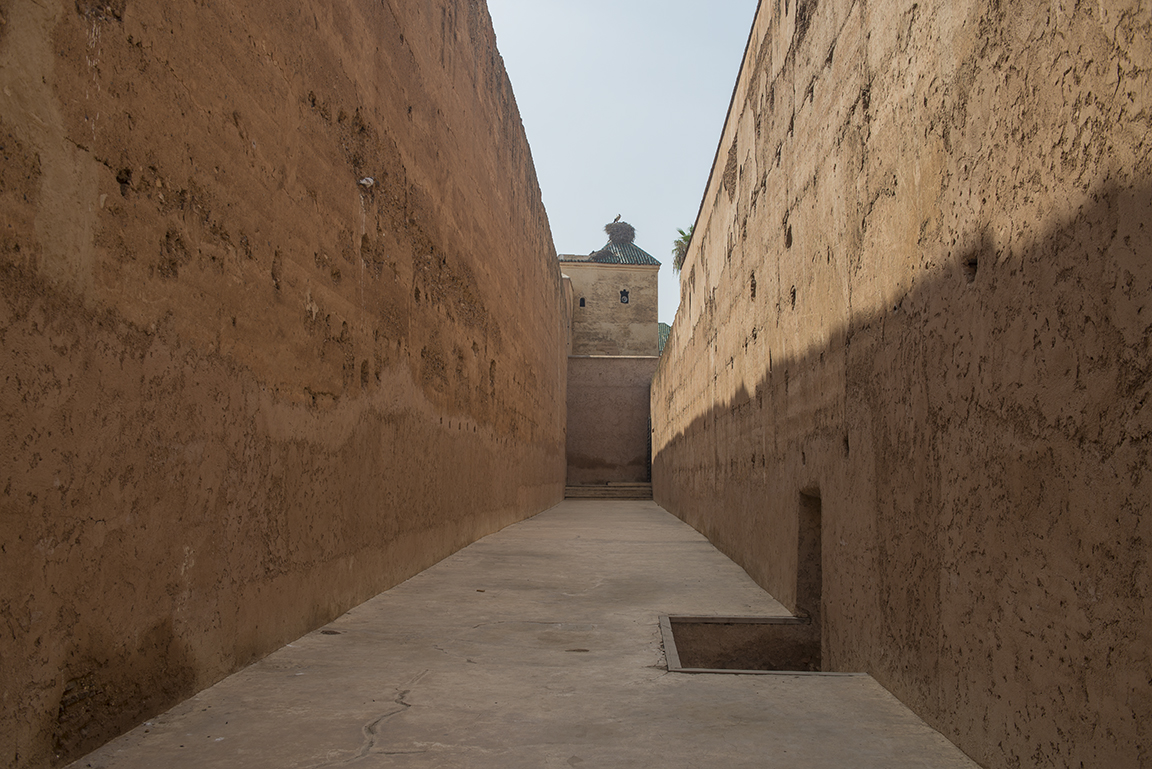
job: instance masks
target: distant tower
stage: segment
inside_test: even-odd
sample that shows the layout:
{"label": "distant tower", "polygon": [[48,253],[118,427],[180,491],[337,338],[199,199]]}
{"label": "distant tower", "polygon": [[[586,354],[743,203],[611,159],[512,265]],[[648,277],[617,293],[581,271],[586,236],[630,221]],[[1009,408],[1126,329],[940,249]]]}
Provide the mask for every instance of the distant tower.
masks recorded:
{"label": "distant tower", "polygon": [[635,244],[636,229],[619,215],[603,228],[610,239],[602,248],[587,255],[559,254],[562,271],[571,279],[575,304],[572,327],[574,355],[611,355],[656,356],[659,350],[658,336],[657,277],[661,263]]}
{"label": "distant tower", "polygon": [[619,216],[603,228],[609,237],[607,244],[587,255],[559,255],[560,267],[572,286],[571,353],[568,361],[567,484],[571,487],[611,484],[633,484],[642,487],[650,481],[650,387],[658,360],[659,345],[657,279],[661,263],[635,244],[635,228]]}

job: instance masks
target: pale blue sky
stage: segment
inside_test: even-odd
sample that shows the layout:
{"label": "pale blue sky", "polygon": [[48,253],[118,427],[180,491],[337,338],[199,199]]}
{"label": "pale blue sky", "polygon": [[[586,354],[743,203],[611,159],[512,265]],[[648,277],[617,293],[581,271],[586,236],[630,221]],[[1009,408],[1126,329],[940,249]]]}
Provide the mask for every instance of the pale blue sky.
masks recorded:
{"label": "pale blue sky", "polygon": [[659,320],[672,323],[678,301],[678,281],[671,268],[671,248],[678,231],[694,222],[709,174],[757,4],[756,0],[715,0],[708,2],[681,0],[487,0],[499,44],[530,144],[556,247],[559,253],[589,253],[608,242],[602,226],[620,214],[637,229],[637,244],[661,261]]}

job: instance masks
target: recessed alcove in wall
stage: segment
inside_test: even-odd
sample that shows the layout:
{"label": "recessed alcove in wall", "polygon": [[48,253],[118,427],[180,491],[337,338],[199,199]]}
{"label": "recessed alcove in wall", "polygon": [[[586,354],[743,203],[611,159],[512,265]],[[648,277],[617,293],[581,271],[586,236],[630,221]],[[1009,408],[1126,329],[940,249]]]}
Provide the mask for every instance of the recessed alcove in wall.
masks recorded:
{"label": "recessed alcove in wall", "polygon": [[797,529],[797,564],[795,613],[810,620],[818,644],[821,636],[821,624],[823,592],[822,573],[822,505],[818,490],[813,488],[799,494]]}
{"label": "recessed alcove in wall", "polygon": [[822,560],[822,505],[818,487],[812,485],[799,494],[797,516],[795,616],[761,617],[725,617],[665,616],[660,619],[669,672],[760,673],[822,673],[822,605],[823,601]]}

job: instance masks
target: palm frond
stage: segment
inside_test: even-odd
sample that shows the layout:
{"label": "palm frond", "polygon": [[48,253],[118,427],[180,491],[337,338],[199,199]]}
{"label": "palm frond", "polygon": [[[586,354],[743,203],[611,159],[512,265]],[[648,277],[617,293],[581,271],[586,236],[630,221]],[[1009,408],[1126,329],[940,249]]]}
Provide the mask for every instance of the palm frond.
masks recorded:
{"label": "palm frond", "polygon": [[677,273],[682,269],[690,245],[694,230],[694,223],[686,230],[678,228],[679,237],[674,242],[672,251],[673,259],[672,267]]}

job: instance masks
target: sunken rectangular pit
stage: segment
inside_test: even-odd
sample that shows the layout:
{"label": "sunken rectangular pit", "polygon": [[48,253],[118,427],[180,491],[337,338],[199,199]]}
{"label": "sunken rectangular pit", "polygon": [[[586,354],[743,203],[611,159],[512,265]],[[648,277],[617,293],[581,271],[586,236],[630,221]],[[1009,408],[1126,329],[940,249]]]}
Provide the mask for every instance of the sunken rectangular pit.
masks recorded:
{"label": "sunken rectangular pit", "polygon": [[662,616],[660,622],[669,671],[689,673],[816,673],[821,671],[821,654],[819,630],[807,617],[728,617]]}

